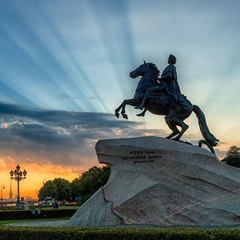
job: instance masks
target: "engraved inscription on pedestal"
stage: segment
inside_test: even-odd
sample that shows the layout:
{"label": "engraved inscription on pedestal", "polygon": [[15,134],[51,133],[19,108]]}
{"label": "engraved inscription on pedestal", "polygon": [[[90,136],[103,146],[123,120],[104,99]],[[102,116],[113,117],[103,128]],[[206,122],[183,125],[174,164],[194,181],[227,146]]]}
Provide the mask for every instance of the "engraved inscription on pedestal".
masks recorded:
{"label": "engraved inscription on pedestal", "polygon": [[150,163],[154,162],[154,160],[163,158],[162,157],[162,155],[158,154],[157,151],[139,150],[131,150],[133,151],[129,151],[127,155],[121,157],[122,160],[134,160],[134,163]]}

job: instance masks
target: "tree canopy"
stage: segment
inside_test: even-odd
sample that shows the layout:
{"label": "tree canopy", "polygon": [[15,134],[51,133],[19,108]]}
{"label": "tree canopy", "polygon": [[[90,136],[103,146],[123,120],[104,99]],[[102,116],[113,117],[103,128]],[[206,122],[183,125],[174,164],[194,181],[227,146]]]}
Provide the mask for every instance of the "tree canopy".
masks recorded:
{"label": "tree canopy", "polygon": [[79,178],[74,179],[71,183],[67,180],[62,178],[55,178],[54,180],[50,180],[45,183],[39,191],[38,196],[40,200],[45,200],[48,196],[61,201],[64,200],[70,200],[81,199],[83,202],[93,195],[98,189],[107,183],[110,173],[110,168],[107,166],[102,167],[102,168],[94,166],[87,171],[82,174]]}
{"label": "tree canopy", "polygon": [[233,146],[231,146],[228,151],[227,150],[226,156],[222,161],[229,165],[240,168],[240,147],[239,147],[235,145]]}
{"label": "tree canopy", "polygon": [[70,183],[68,180],[61,178],[56,178],[52,181],[50,180],[46,182],[43,186],[39,191],[39,199],[43,200],[47,198],[47,197],[51,197],[58,200],[62,201],[63,200],[69,200],[71,196],[71,188]]}
{"label": "tree canopy", "polygon": [[90,196],[94,194],[98,189],[107,183],[110,173],[110,169],[107,165],[101,168],[94,166],[87,171],[83,173],[80,177],[73,180],[71,184],[72,190],[72,196],[75,197],[81,197],[83,201],[87,200]]}

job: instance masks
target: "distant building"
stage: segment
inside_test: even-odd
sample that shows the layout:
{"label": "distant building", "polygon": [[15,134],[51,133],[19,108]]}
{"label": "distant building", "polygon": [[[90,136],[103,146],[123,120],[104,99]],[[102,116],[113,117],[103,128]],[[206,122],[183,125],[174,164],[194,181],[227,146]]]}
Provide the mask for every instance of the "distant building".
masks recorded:
{"label": "distant building", "polygon": [[13,198],[12,185],[12,181],[10,179],[10,186],[9,199],[12,200]]}

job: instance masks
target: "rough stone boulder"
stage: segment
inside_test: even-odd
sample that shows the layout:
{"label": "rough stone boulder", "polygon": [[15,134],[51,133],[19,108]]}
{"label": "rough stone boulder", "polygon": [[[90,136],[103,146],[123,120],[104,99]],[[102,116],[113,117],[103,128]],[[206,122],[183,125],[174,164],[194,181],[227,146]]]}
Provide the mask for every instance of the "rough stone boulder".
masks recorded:
{"label": "rough stone boulder", "polygon": [[214,154],[204,149],[183,143],[156,137],[143,137],[139,138],[101,140],[96,144],[96,150],[100,163],[105,163],[111,167],[111,174],[108,183],[94,194],[73,216],[68,223],[69,226],[102,226],[125,225],[147,225],[170,226],[210,226],[231,225],[240,224],[240,170],[222,163],[218,160]]}

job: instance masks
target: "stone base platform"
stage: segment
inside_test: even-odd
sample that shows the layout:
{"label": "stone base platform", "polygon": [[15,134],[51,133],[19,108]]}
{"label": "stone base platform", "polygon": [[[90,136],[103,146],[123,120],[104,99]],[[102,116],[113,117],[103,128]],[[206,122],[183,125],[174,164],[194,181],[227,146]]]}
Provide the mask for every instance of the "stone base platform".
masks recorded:
{"label": "stone base platform", "polygon": [[108,183],[94,194],[73,216],[67,223],[68,226],[98,226],[131,225],[147,225],[164,227],[189,226],[231,226],[240,224],[240,170],[236,168],[226,165],[217,159],[215,155],[204,149],[183,143],[165,139],[158,137],[142,137],[138,138],[118,139],[100,140],[96,145],[96,150],[100,163],[105,163],[111,167],[111,174]]}

